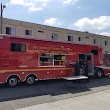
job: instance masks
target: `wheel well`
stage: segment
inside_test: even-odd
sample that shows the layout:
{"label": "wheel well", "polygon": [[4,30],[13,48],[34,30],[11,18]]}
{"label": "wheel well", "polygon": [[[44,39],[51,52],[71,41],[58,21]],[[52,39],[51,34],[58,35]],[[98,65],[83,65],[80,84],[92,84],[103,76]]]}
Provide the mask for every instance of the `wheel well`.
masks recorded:
{"label": "wheel well", "polygon": [[104,70],[101,68],[95,68],[95,74],[97,78],[97,72],[100,71],[102,72],[102,78],[104,75]]}
{"label": "wheel well", "polygon": [[12,77],[19,79],[17,80],[21,81],[19,76],[17,75],[12,75],[8,76],[8,78],[6,79],[6,83],[10,78],[14,78]]}
{"label": "wheel well", "polygon": [[100,69],[102,72],[104,77],[104,71],[101,67]]}
{"label": "wheel well", "polygon": [[104,70],[101,68],[95,68],[95,70],[96,72],[100,70],[101,71],[104,73]]}
{"label": "wheel well", "polygon": [[28,74],[25,79],[26,80],[29,76],[33,76],[36,80],[37,78],[38,77],[34,74]]}

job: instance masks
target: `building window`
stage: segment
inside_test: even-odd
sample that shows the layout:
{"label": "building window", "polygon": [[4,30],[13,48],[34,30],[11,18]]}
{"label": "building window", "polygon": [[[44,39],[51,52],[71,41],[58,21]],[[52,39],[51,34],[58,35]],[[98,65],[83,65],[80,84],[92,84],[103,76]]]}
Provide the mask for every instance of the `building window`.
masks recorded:
{"label": "building window", "polygon": [[25,30],[25,35],[29,35],[32,36],[32,30]]}
{"label": "building window", "polygon": [[11,35],[16,35],[16,28],[10,27],[6,27],[6,34]]}
{"label": "building window", "polygon": [[17,52],[25,52],[26,50],[26,45],[25,44],[21,44],[11,43],[10,49],[12,50],[10,51]]}
{"label": "building window", "polygon": [[108,41],[105,41],[105,45],[108,45]]}
{"label": "building window", "polygon": [[73,41],[73,36],[68,36],[68,41]]}
{"label": "building window", "polygon": [[82,37],[78,37],[78,41],[82,41]]}
{"label": "building window", "polygon": [[97,39],[93,39],[93,44],[98,44],[98,40]]}
{"label": "building window", "polygon": [[52,40],[58,40],[58,34],[54,33],[52,35]]}

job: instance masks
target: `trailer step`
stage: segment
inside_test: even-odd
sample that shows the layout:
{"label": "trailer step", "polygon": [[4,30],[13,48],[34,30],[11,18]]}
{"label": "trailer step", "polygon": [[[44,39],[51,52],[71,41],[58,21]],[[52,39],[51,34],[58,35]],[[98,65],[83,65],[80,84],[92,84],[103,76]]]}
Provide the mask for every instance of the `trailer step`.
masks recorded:
{"label": "trailer step", "polygon": [[69,80],[79,80],[84,79],[88,79],[88,77],[86,76],[79,75],[81,76],[74,76],[62,77],[62,79]]}

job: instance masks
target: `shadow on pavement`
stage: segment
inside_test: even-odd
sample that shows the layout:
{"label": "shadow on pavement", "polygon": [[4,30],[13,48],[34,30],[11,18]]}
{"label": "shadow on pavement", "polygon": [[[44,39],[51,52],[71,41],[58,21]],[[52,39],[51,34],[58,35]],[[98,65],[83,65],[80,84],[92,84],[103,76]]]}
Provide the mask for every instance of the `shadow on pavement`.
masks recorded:
{"label": "shadow on pavement", "polygon": [[34,97],[39,96],[46,96],[44,95],[56,96],[66,94],[72,94],[79,93],[87,91],[91,91],[90,87],[91,88],[93,88],[100,87],[110,85],[110,80],[107,76],[107,78],[97,79],[91,78],[89,83],[85,85],[86,84],[78,84],[62,80],[56,80],[40,81],[36,82],[35,85],[31,86],[27,86],[23,84],[21,84],[18,86],[14,88],[10,88],[3,84],[4,85],[0,85],[0,102],[12,100],[26,98]]}

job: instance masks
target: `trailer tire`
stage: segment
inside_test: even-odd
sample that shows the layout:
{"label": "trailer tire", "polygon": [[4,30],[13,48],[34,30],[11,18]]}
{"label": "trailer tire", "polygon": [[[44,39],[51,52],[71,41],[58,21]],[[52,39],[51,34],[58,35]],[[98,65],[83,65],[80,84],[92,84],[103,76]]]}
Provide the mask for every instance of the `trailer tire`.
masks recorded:
{"label": "trailer tire", "polygon": [[12,87],[16,87],[18,84],[18,80],[19,80],[17,76],[12,76],[8,78],[7,82],[8,86]]}
{"label": "trailer tire", "polygon": [[34,75],[30,75],[28,76],[27,77],[25,82],[27,85],[31,85],[30,86],[34,84],[35,83],[35,79],[36,79]]}
{"label": "trailer tire", "polygon": [[95,77],[98,78],[102,78],[104,75],[104,71],[101,69],[97,69],[95,73]]}

